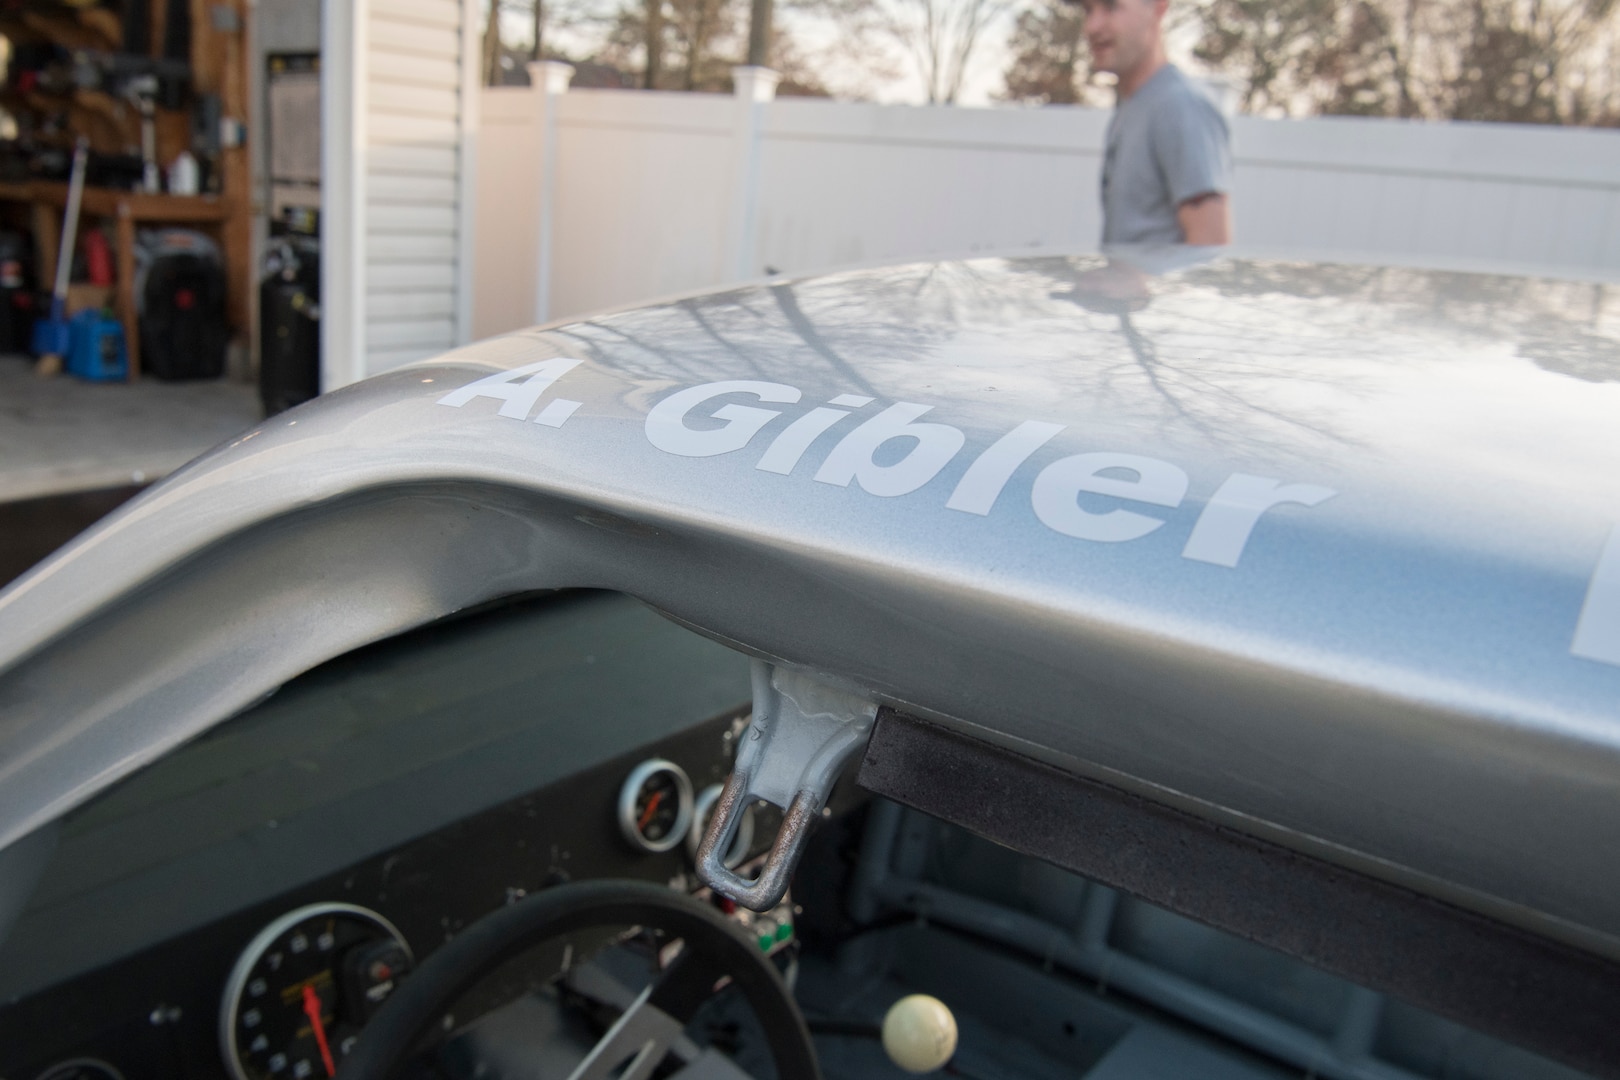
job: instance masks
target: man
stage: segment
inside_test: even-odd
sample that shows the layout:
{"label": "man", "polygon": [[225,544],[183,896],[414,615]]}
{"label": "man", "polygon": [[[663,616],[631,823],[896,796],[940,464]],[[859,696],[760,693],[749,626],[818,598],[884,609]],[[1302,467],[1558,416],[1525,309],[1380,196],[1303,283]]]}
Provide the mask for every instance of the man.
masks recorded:
{"label": "man", "polygon": [[1102,182],[1104,221],[1103,245],[1144,244],[1224,245],[1231,241],[1229,194],[1231,172],[1228,125],[1219,111],[1166,56],[1162,28],[1168,0],[1081,0],[1085,10],[1084,29],[1095,69],[1117,75],[1117,106],[1108,128]]}

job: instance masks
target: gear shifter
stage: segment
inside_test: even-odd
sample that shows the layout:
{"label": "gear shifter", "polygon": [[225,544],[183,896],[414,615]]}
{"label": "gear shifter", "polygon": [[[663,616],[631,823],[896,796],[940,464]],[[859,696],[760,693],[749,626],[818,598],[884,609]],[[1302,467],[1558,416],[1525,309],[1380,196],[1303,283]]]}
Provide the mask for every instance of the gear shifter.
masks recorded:
{"label": "gear shifter", "polygon": [[949,1062],[957,1046],[958,1030],[954,1015],[946,1005],[938,999],[924,994],[913,994],[902,998],[889,1009],[882,1023],[881,1036],[884,1049],[893,1063],[901,1069],[914,1074],[933,1072]]}

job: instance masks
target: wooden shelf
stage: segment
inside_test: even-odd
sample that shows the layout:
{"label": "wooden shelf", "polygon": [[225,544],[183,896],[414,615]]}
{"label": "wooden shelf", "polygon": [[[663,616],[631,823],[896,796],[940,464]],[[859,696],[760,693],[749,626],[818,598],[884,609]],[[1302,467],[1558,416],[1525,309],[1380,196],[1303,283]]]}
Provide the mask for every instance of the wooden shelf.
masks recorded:
{"label": "wooden shelf", "polygon": [[[132,192],[113,189],[87,187],[83,194],[80,212],[97,216],[117,216],[124,205],[133,220],[179,224],[220,222],[229,218],[236,208],[232,201],[218,196],[184,196]],[[61,208],[66,208],[68,184],[59,182],[0,183],[0,199],[43,203]]]}
{"label": "wooden shelf", "polygon": [[[229,227],[244,218],[234,201],[216,196],[184,196],[142,193],[87,187],[82,194],[80,216],[112,218],[117,232],[117,307],[125,332],[130,381],[138,377],[140,369],[139,329],[136,315],[134,243],[136,223],[189,224],[211,226],[227,255],[227,286],[243,287],[241,277],[233,278],[229,255]],[[26,203],[33,209],[36,252],[41,285],[49,285],[54,278],[59,233],[56,210],[67,206],[68,184],[57,182],[33,181],[0,183],[0,200]]]}
{"label": "wooden shelf", "polygon": [[45,41],[59,44],[66,48],[112,51],[121,47],[121,29],[116,15],[104,8],[78,12],[11,11],[0,17],[0,30],[13,40],[26,41]]}

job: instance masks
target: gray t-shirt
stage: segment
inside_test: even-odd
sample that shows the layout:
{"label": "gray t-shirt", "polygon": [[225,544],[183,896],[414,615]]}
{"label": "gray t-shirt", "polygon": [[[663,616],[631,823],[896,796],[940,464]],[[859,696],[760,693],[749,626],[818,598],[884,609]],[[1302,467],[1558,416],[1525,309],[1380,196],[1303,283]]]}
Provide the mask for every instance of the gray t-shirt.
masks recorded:
{"label": "gray t-shirt", "polygon": [[1118,105],[1108,126],[1101,189],[1104,223],[1102,244],[1179,244],[1183,240],[1176,209],[1189,198],[1208,193],[1227,193],[1230,188],[1231,169],[1228,124],[1215,105],[1174,65],[1166,64],[1133,94]]}

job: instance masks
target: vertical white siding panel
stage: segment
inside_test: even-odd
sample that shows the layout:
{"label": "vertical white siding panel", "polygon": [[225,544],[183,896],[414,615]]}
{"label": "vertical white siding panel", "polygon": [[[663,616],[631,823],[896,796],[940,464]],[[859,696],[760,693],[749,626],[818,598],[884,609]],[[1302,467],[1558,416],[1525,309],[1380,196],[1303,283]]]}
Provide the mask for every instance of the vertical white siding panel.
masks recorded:
{"label": "vertical white siding panel", "polygon": [[366,35],[363,51],[364,135],[360,141],[361,189],[367,198],[359,311],[354,329],[367,353],[366,373],[373,373],[468,339],[471,266],[472,159],[478,112],[476,18],[470,0],[370,0],[353,16]]}
{"label": "vertical white siding panel", "polygon": [[321,72],[323,104],[322,153],[323,242],[321,275],[323,284],[322,355],[321,389],[329,391],[361,379],[366,375],[365,347],[367,246],[365,185],[366,181],[367,28],[370,0],[322,5],[322,33],[325,57]]}
{"label": "vertical white siding panel", "polygon": [[[457,284],[454,306],[454,344],[465,344],[473,340],[473,309],[476,221],[477,152],[481,120],[480,64],[474,61],[480,54],[477,21],[467,0],[459,4],[460,30],[459,81],[461,138],[457,163],[459,175]],[[540,0],[535,0],[538,12]]]}

